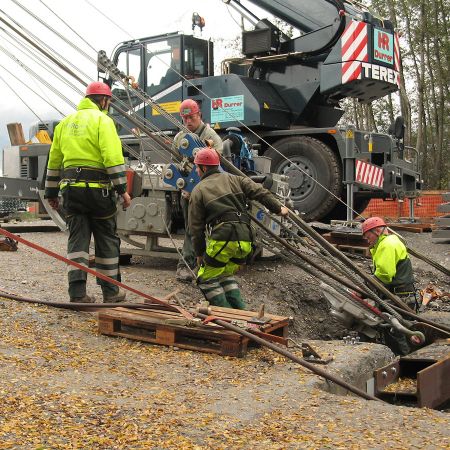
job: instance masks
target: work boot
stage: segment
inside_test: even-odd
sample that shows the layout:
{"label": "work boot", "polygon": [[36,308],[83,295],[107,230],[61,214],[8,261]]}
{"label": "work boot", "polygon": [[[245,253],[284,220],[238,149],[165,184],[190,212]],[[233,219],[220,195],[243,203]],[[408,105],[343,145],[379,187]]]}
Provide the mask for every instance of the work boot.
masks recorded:
{"label": "work boot", "polygon": [[105,295],[103,295],[103,303],[119,303],[125,301],[126,296],[126,292],[123,290],[119,289],[119,290],[117,293],[117,294],[111,296]]}
{"label": "work boot", "polygon": [[193,276],[191,272],[187,267],[183,266],[178,268],[177,267],[176,278],[177,280],[183,282],[192,282],[193,278]]}
{"label": "work boot", "polygon": [[70,300],[71,303],[95,303],[95,301],[96,301],[94,296],[84,295],[86,296],[80,297],[71,297]]}

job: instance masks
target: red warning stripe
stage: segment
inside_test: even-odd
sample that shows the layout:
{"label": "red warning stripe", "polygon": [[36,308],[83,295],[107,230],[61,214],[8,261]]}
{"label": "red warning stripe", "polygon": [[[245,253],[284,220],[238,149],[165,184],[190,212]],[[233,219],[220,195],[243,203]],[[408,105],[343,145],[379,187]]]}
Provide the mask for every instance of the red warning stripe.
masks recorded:
{"label": "red warning stripe", "polygon": [[355,171],[355,181],[360,183],[379,188],[383,188],[384,176],[383,169],[379,167],[369,163],[360,160],[356,160]]}
{"label": "red warning stripe", "polygon": [[361,61],[368,62],[368,51],[367,47],[368,43],[367,29],[367,24],[352,19],[347,26],[342,36],[341,41],[342,69],[342,82],[343,84],[355,79],[360,79],[362,71]]}

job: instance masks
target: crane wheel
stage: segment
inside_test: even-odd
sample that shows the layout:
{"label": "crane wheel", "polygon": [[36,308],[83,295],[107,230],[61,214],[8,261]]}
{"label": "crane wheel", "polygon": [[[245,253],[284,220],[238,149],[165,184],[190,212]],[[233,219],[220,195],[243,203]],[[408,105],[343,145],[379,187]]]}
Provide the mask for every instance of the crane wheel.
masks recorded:
{"label": "crane wheel", "polygon": [[271,148],[263,155],[271,158],[271,172],[289,176],[289,183],[291,190],[291,198],[294,203],[294,208],[304,215],[305,220],[311,221],[320,220],[326,216],[335,206],[342,193],[343,186],[342,181],[342,170],[340,158],[330,147],[317,139],[307,136],[292,136],[278,140],[271,145],[281,153],[276,152]]}

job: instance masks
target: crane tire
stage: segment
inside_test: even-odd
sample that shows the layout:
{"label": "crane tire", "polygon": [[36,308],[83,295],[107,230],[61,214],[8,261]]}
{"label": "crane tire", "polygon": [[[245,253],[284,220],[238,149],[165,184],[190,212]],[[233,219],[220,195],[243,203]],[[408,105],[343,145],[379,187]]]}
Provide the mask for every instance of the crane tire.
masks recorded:
{"label": "crane tire", "polygon": [[271,148],[263,155],[271,158],[271,172],[288,175],[291,189],[291,198],[295,209],[304,214],[304,219],[308,221],[317,221],[325,217],[335,206],[341,196],[343,187],[342,180],[342,170],[340,158],[331,148],[319,140],[309,136],[291,136],[278,140],[271,145],[281,153],[278,153]]}

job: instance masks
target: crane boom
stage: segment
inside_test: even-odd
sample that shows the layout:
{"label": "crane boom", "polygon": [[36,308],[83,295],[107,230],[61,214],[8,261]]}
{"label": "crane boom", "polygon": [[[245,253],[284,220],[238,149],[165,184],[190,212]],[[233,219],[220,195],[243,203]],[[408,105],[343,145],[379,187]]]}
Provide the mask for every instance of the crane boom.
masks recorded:
{"label": "crane boom", "polygon": [[252,3],[286,22],[304,33],[308,33],[319,29],[328,26],[339,19],[339,12],[345,10],[344,4],[338,0],[316,0],[312,1],[308,0],[248,0]]}

